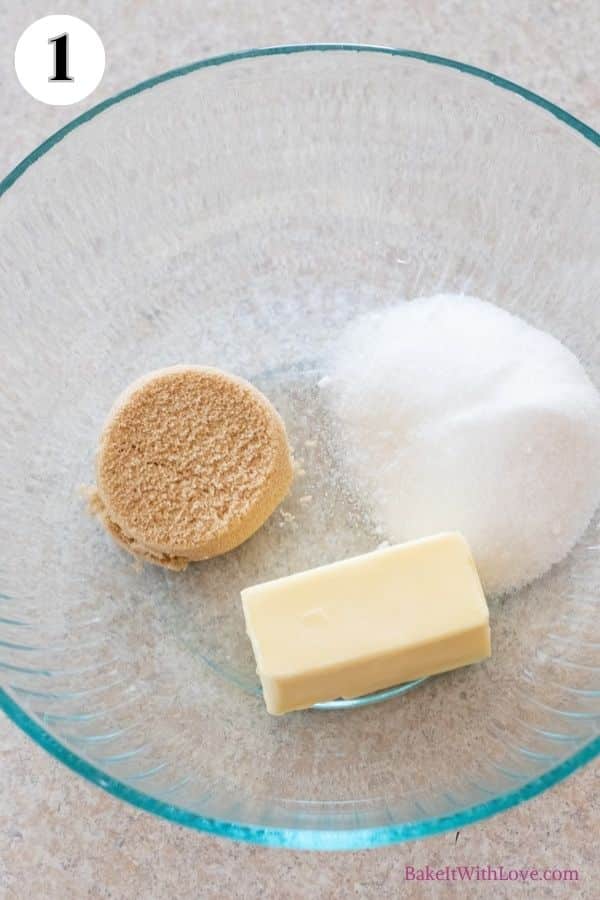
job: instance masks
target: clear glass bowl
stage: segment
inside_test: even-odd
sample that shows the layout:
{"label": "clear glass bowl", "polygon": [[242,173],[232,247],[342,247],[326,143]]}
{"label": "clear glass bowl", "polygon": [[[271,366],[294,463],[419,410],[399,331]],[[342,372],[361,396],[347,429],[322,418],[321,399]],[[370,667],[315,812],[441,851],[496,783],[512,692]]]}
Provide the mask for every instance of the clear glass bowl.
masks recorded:
{"label": "clear glass bowl", "polygon": [[[353,499],[335,486],[316,386],[327,344],[357,312],[439,290],[468,291],[516,312],[565,341],[600,384],[599,135],[529,91],[472,67],[419,53],[370,47],[329,46],[278,47],[208,60],[156,77],[88,111],[45,142],[5,179],[0,217],[3,390],[1,402],[2,562],[0,581],[0,700],[10,718],[63,762],[124,800],[188,826],[265,844],[320,849],[374,846],[456,828],[533,796],[592,758],[600,749],[600,648],[598,518],[566,561],[520,594],[490,600],[495,656],[485,664],[433,678],[383,703],[310,711],[274,719],[263,710],[240,607],[240,586],[373,548],[381,539]],[[156,367],[186,361],[228,368],[256,382],[279,406],[304,469],[283,509],[255,537],[231,554],[176,574],[148,566],[139,571],[87,514],[78,486],[92,482],[96,437],[114,397],[134,376]]]}

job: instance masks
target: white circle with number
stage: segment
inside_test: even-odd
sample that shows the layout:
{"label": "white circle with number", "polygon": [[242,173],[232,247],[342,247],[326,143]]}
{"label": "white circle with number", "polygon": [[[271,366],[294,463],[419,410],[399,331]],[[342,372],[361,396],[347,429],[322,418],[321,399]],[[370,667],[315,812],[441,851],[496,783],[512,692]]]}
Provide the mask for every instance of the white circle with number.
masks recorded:
{"label": "white circle with number", "polygon": [[20,83],[31,96],[45,104],[61,106],[76,103],[91,94],[101,81],[105,66],[105,53],[103,43],[94,29],[81,19],[68,15],[49,15],[36,21],[25,30],[18,41],[15,52],[15,70]]}

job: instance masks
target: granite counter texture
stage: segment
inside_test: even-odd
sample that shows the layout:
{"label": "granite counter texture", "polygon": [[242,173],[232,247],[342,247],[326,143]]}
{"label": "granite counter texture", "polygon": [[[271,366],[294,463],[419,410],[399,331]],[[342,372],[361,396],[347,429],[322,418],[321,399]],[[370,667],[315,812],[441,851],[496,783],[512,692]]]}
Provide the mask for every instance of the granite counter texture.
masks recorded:
{"label": "granite counter texture", "polygon": [[[298,853],[233,843],[176,827],[121,803],[59,765],[5,719],[0,719],[0,899],[77,900],[84,898],[159,900],[166,898],[244,898],[427,897],[447,894],[444,884],[404,882],[404,866],[443,868],[460,864],[579,869],[579,882],[568,884],[541,882],[518,886],[508,883],[465,883],[455,888],[470,896],[562,896],[574,892],[583,898],[598,898],[600,821],[598,765],[591,765],[529,803],[459,832],[379,850],[347,854]],[[460,59],[497,72],[546,96],[600,130],[600,5],[597,0],[480,0],[471,4],[454,0],[353,0],[346,2],[267,0],[102,0],[27,0],[0,4],[0,110],[3,140],[0,144],[0,172],[4,174],[51,132],[97,101],[153,74],[210,55],[251,46],[318,41],[352,41],[408,47]],[[81,16],[97,29],[105,44],[108,65],[100,88],[88,99],[68,109],[42,106],[27,95],[16,81],[12,61],[14,47],[22,30],[39,16],[62,12]]]}

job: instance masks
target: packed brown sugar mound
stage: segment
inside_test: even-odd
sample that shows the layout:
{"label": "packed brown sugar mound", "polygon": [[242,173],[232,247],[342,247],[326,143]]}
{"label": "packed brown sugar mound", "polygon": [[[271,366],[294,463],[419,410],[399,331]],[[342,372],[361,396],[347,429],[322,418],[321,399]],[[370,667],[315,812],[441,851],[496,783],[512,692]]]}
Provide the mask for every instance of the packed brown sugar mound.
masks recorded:
{"label": "packed brown sugar mound", "polygon": [[132,554],[170,569],[181,570],[191,561],[206,559],[229,551],[250,537],[268,518],[288,492],[292,479],[292,461],[283,421],[265,396],[244,380],[212,368],[177,366],[152,372],[132,384],[116,402],[102,431],[97,458],[97,487],[92,494],[91,506],[112,536]]}

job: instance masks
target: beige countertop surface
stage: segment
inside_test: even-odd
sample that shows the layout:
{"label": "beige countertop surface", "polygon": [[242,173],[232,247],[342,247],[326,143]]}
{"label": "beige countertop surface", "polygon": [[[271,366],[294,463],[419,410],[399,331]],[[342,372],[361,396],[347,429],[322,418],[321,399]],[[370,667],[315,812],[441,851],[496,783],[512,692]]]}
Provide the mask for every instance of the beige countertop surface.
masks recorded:
{"label": "beige countertop surface", "polygon": [[[70,900],[74,898],[233,898],[424,897],[442,895],[452,888],[442,883],[405,882],[404,866],[496,865],[579,870],[577,883],[464,883],[454,888],[473,896],[564,896],[572,892],[589,899],[599,897],[600,861],[597,846],[600,839],[599,786],[600,766],[592,764],[529,803],[461,831],[384,849],[354,853],[302,853],[234,843],[181,828],[127,806],[70,772],[39,748],[6,719],[0,717],[0,899]],[[25,0],[0,3],[0,110],[3,139],[0,143],[0,172],[4,174],[55,129],[97,101],[154,74],[200,58],[236,49],[285,43],[351,41],[409,47],[459,59],[492,70],[537,91],[600,130],[600,5],[594,0],[480,0],[471,4],[454,0],[352,0],[348,2],[269,0],[105,0],[101,3],[90,0]],[[45,107],[28,96],[17,82],[12,62],[15,43],[25,27],[43,15],[62,12],[81,16],[97,29],[106,47],[107,67],[102,84],[88,100],[68,108]]]}

